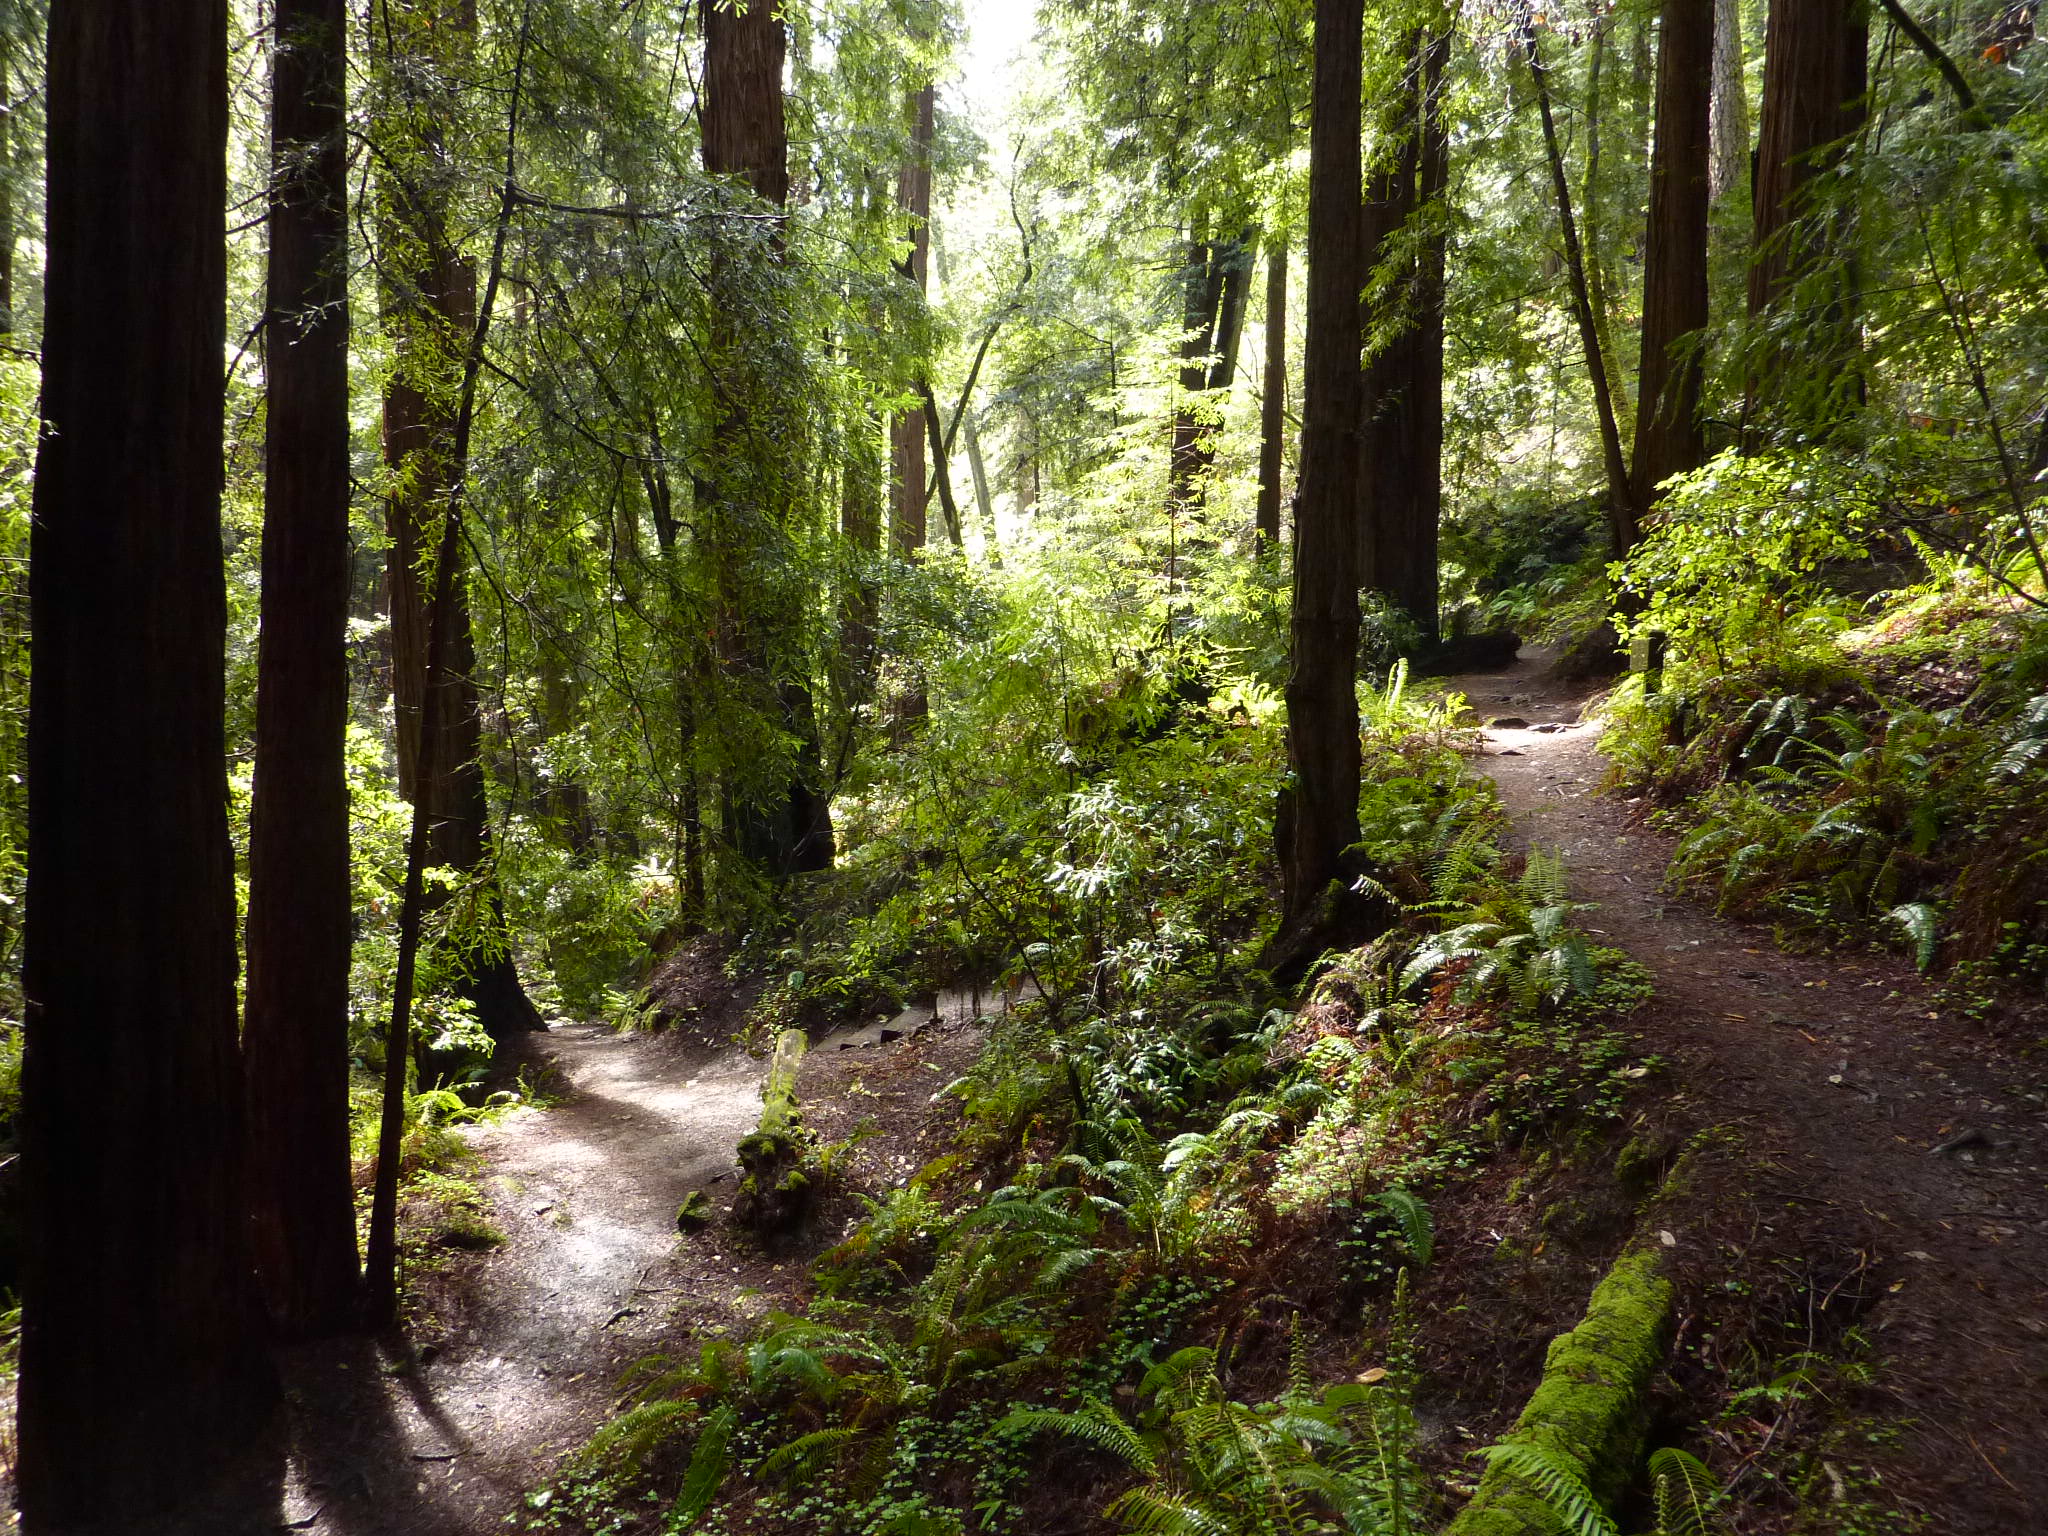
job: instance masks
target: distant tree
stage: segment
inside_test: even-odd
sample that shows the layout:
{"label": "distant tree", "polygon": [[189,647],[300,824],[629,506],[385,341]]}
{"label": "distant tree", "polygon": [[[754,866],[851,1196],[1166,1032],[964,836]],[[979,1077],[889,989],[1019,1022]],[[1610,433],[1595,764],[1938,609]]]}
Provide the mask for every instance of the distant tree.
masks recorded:
{"label": "distant tree", "polygon": [[223,748],[226,606],[221,537],[226,266],[223,236],[228,115],[226,0],[102,0],[53,6],[49,32],[47,261],[41,441],[34,492],[29,847],[23,1119],[29,1231],[23,1278],[18,1486],[26,1531],[137,1530],[207,1497],[277,1404],[248,1249],[236,1008],[235,893]]}
{"label": "distant tree", "polygon": [[349,575],[349,503],[345,8],[343,0],[277,0],[272,95],[272,179],[267,325],[266,465],[255,762],[250,828],[245,1053],[251,1159],[250,1192],[258,1265],[273,1320],[288,1337],[332,1333],[357,1325],[360,1311],[348,1110],[348,1047],[351,899],[349,792],[344,757],[349,692],[345,646]]}
{"label": "distant tree", "polygon": [[[915,291],[915,303],[922,305],[930,285],[930,223],[933,182],[932,152],[935,134],[936,88],[928,83],[908,96],[909,149],[899,175],[896,200],[904,216],[907,250],[902,263],[902,274]],[[928,488],[926,470],[927,439],[935,424],[930,411],[921,404],[895,414],[890,423],[892,462],[891,491],[891,543],[898,554],[909,556],[924,547],[927,538]]]}
{"label": "distant tree", "polygon": [[1705,455],[1699,411],[1702,373],[1699,349],[1709,318],[1708,246],[1715,0],[1664,0],[1660,18],[1655,133],[1645,240],[1643,313],[1632,483],[1646,500],[1666,478],[1697,466]]}
{"label": "distant tree", "polygon": [[[386,327],[397,355],[383,401],[383,446],[392,486],[387,502],[388,572],[398,770],[401,793],[428,806],[433,841],[428,864],[464,873],[482,883],[471,923],[443,958],[484,1029],[496,1040],[541,1027],[542,1021],[519,981],[495,870],[482,753],[481,706],[466,581],[460,569],[451,574],[447,666],[436,673],[427,663],[437,537],[451,491],[467,469],[454,455],[460,377],[476,326],[476,271],[450,227],[445,134],[458,106],[451,85],[455,63],[474,50],[476,15],[473,0],[377,0],[387,107],[379,123],[383,138],[380,232]],[[431,734],[423,729],[429,685],[445,690]]]}

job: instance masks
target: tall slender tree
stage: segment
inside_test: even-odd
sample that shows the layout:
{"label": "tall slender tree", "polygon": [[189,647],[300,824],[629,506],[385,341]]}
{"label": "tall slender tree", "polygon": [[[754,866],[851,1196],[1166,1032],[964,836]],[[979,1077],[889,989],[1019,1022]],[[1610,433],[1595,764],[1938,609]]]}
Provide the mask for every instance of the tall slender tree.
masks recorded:
{"label": "tall slender tree", "polygon": [[272,101],[272,202],[268,283],[266,464],[255,764],[250,828],[245,1053],[251,1158],[250,1194],[258,1265],[273,1321],[289,1337],[341,1331],[357,1324],[360,1308],[348,1113],[348,996],[351,904],[349,792],[344,768],[348,681],[345,650],[349,573],[348,348],[345,111],[345,9],[343,0],[277,0]]}
{"label": "tall slender tree", "polygon": [[235,903],[223,749],[226,610],[221,528],[227,85],[227,0],[102,0],[53,6],[49,30],[47,263],[41,441],[34,492],[28,909],[25,960],[24,1152],[31,1238],[24,1255],[18,1493],[28,1531],[134,1530],[207,1495],[275,1406],[247,1237],[236,1003]]}
{"label": "tall slender tree", "polygon": [[1746,84],[1741,0],[1714,0],[1714,37],[1712,75],[1710,197],[1717,204],[1735,189],[1748,173],[1750,156],[1750,119]]}
{"label": "tall slender tree", "polygon": [[1255,530],[1261,545],[1271,549],[1279,544],[1285,449],[1287,372],[1288,246],[1285,236],[1271,236],[1267,247],[1268,269],[1264,312],[1265,340],[1261,406],[1261,438]]}
{"label": "tall slender tree", "polygon": [[1715,24],[1715,0],[1664,0],[1660,15],[1655,132],[1645,241],[1643,313],[1632,483],[1645,500],[1670,476],[1696,467],[1704,458],[1704,438],[1699,412],[1702,372],[1699,348],[1709,319],[1708,247],[1712,142],[1710,130]]}
{"label": "tall slender tree", "polygon": [[1291,667],[1285,689],[1292,782],[1279,823],[1286,914],[1292,923],[1310,917],[1338,872],[1341,854],[1358,839],[1359,744],[1355,665],[1360,626],[1355,487],[1361,416],[1359,298],[1363,274],[1361,112],[1364,0],[1316,0],[1308,226],[1308,317],[1300,478],[1293,549],[1293,603],[1290,624]]}

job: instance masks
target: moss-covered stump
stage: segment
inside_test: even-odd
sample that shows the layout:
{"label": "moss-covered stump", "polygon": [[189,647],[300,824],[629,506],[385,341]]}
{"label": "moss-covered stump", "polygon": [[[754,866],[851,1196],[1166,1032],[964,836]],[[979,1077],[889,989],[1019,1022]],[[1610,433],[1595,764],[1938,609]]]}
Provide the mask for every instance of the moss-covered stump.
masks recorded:
{"label": "moss-covered stump", "polygon": [[[1611,1507],[1627,1483],[1643,1450],[1648,1392],[1670,1348],[1674,1322],[1674,1292],[1653,1249],[1635,1249],[1624,1255],[1594,1292],[1582,1322],[1550,1345],[1542,1379],[1506,1441],[1541,1448],[1552,1460],[1571,1468],[1604,1507]],[[1558,1528],[1556,1518],[1534,1488],[1504,1465],[1488,1468],[1474,1497],[1449,1527],[1446,1536],[1547,1536]]]}
{"label": "moss-covered stump", "polygon": [[768,1239],[788,1233],[801,1219],[808,1202],[808,1181],[801,1167],[806,1144],[797,1098],[797,1079],[808,1041],[802,1030],[789,1029],[780,1033],[763,1088],[763,1110],[756,1129],[740,1141],[737,1148],[743,1176],[733,1207],[734,1220]]}

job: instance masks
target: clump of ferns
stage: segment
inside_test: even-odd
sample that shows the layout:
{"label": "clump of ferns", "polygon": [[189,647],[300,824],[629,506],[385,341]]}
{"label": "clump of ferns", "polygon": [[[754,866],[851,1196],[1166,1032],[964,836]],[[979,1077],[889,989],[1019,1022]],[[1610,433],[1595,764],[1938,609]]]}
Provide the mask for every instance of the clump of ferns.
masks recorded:
{"label": "clump of ferns", "polygon": [[1532,1011],[1544,1003],[1556,1004],[1573,995],[1591,995],[1598,983],[1591,947],[1572,919],[1583,906],[1571,900],[1563,858],[1554,851],[1532,850],[1517,880],[1492,880],[1463,900],[1433,902],[1427,909],[1450,921],[1444,930],[1420,942],[1399,975],[1402,990],[1411,990],[1448,971],[1456,976],[1449,995],[1454,1002],[1469,1003],[1488,995],[1507,995],[1521,1010]]}
{"label": "clump of ferns", "polygon": [[1199,1346],[1182,1349],[1148,1371],[1140,1386],[1141,1411],[1129,1419],[1099,1399],[1087,1399],[1079,1410],[1018,1408],[998,1428],[1015,1432],[1060,1434],[1124,1461],[1141,1482],[1109,1503],[1103,1514],[1127,1531],[1197,1536],[1293,1536],[1340,1530],[1356,1536],[1410,1536],[1421,1531],[1418,1512],[1424,1501],[1413,1453],[1412,1369],[1403,1285],[1397,1291],[1395,1340],[1386,1365],[1348,1382],[1318,1390],[1309,1377],[1302,1333],[1296,1323],[1287,1386],[1273,1401],[1251,1405],[1232,1399],[1224,1384],[1217,1350]]}

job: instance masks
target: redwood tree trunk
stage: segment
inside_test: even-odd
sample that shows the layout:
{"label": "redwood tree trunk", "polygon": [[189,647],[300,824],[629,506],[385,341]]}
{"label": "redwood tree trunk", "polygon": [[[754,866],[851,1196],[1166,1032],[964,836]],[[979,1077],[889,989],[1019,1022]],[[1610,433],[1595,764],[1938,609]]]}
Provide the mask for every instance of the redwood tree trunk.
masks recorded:
{"label": "redwood tree trunk", "polygon": [[18,1490],[27,1530],[134,1529],[209,1494],[271,1416],[276,1400],[248,1248],[236,1003],[236,915],[223,748],[226,610],[221,545],[227,14],[226,0],[105,0],[53,6],[49,27],[47,265],[42,416],[31,549],[32,674],[22,1150],[28,1195],[21,1348]]}
{"label": "redwood tree trunk", "polygon": [[251,1160],[250,1195],[258,1266],[273,1321],[285,1336],[302,1337],[345,1331],[359,1321],[359,1287],[348,1112],[348,998],[351,908],[350,823],[345,754],[348,680],[345,648],[349,579],[348,341],[343,0],[278,0],[273,90],[272,161],[277,192],[270,218],[267,435],[255,765],[250,829],[245,1054]]}
{"label": "redwood tree trunk", "polygon": [[1699,414],[1702,374],[1698,342],[1709,320],[1708,249],[1715,0],[1663,0],[1658,51],[1656,118],[1646,232],[1643,316],[1632,484],[1646,501],[1666,478],[1697,467],[1704,458],[1704,439]]}
{"label": "redwood tree trunk", "polygon": [[[1365,244],[1372,264],[1397,266],[1379,302],[1368,301],[1360,322],[1379,346],[1364,375],[1360,473],[1360,584],[1381,593],[1414,624],[1425,648],[1436,643],[1438,628],[1438,529],[1441,505],[1442,390],[1444,236],[1433,205],[1444,195],[1448,148],[1441,115],[1441,75],[1448,37],[1426,39],[1416,32],[1408,46],[1412,65],[1389,117],[1391,156],[1368,180]],[[1412,244],[1411,224],[1421,217],[1432,221],[1423,239]]]}
{"label": "redwood tree trunk", "polygon": [[1861,395],[1854,322],[1859,292],[1853,253],[1853,221],[1845,199],[1829,207],[1832,178],[1848,138],[1862,122],[1867,81],[1868,26],[1861,0],[1772,0],[1767,27],[1764,80],[1753,194],[1753,247],[1747,298],[1752,319],[1793,304],[1802,335],[1764,348],[1751,358],[1749,411],[1791,406],[1801,414],[1827,420]]}
{"label": "redwood tree trunk", "polygon": [[1265,313],[1265,347],[1261,410],[1261,444],[1256,529],[1261,546],[1270,549],[1279,543],[1285,450],[1287,371],[1286,360],[1288,248],[1285,239],[1276,237],[1269,247]]}
{"label": "redwood tree trunk", "polygon": [[1710,197],[1716,204],[1739,184],[1750,168],[1750,124],[1744,70],[1744,45],[1741,0],[1714,0],[1714,34],[1712,79]]}
{"label": "redwood tree trunk", "polygon": [[[776,494],[775,476],[744,472],[744,456],[774,452],[774,438],[749,416],[761,387],[745,338],[725,304],[715,301],[713,349],[726,395],[717,429],[715,481],[707,487],[710,536],[717,573],[721,655],[729,678],[746,692],[748,708],[778,712],[785,731],[798,745],[784,790],[761,802],[729,783],[725,797],[732,843],[739,856],[772,876],[830,868],[836,848],[828,794],[824,792],[814,704],[806,685],[771,682],[770,647],[791,645],[790,617],[770,610],[770,601],[743,576],[750,564],[741,542],[745,525],[781,513],[756,507],[748,518],[734,517],[736,498]],[[705,170],[715,176],[742,176],[760,199],[780,210],[788,201],[787,143],[782,86],[787,39],[780,13],[768,4],[752,4],[743,12],[704,0],[699,10],[705,37],[702,147]]]}
{"label": "redwood tree trunk", "polygon": [[1285,691],[1293,784],[1281,816],[1285,908],[1290,921],[1308,916],[1337,874],[1340,856],[1358,838],[1359,744],[1355,681],[1359,627],[1355,477],[1358,461],[1361,391],[1359,317],[1362,233],[1361,95],[1363,0],[1319,0],[1316,5],[1308,235],[1308,317],[1302,450],[1293,555],[1293,603],[1290,624],[1291,668]]}

